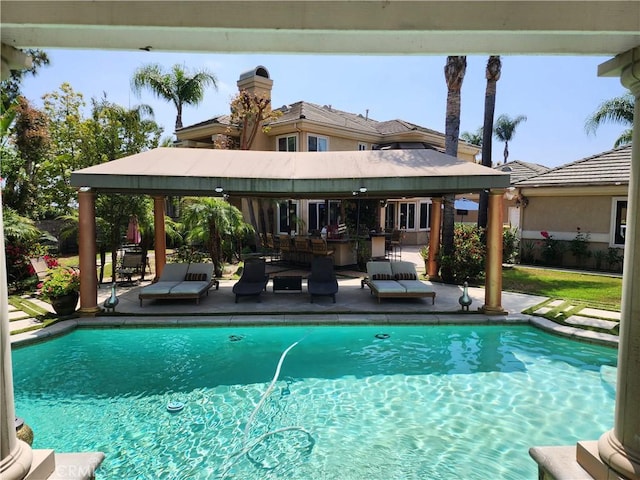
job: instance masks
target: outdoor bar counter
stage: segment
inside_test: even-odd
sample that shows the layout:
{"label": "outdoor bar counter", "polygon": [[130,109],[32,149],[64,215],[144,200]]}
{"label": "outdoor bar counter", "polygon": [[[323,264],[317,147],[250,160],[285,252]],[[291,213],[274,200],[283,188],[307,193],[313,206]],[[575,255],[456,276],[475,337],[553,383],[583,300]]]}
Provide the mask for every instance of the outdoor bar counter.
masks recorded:
{"label": "outdoor bar counter", "polygon": [[352,265],[357,263],[356,252],[353,243],[347,239],[334,239],[328,238],[327,241],[328,248],[334,251],[333,257],[335,266],[343,266]]}

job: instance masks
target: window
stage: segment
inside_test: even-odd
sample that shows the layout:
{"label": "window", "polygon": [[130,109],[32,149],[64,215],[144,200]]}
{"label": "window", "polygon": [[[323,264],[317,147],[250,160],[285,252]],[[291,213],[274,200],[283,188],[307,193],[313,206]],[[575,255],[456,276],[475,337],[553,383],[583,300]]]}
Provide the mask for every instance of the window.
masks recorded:
{"label": "window", "polygon": [[430,202],[420,202],[419,207],[419,230],[426,230],[430,229],[430,223],[432,203]]}
{"label": "window", "polygon": [[310,232],[314,230],[321,230],[323,226],[323,222],[326,222],[325,209],[325,202],[315,201],[310,201],[308,205],[308,231]]}
{"label": "window", "polygon": [[278,137],[277,141],[278,151],[282,151],[293,152],[297,151],[297,136],[293,135],[289,136]]}
{"label": "window", "polygon": [[416,204],[414,203],[400,202],[400,212],[399,225],[400,229],[415,230]]}
{"label": "window", "polygon": [[312,135],[308,135],[308,152],[319,152],[328,151],[328,142],[327,138]]}
{"label": "window", "polygon": [[388,202],[385,208],[385,230],[390,231],[396,228],[395,218],[396,206],[396,202]]}
{"label": "window", "polygon": [[282,202],[278,204],[278,219],[279,233],[289,233],[293,231],[297,232],[297,227],[298,205],[298,201],[290,201],[288,202]]}
{"label": "window", "polygon": [[358,143],[358,150],[361,151],[368,150],[368,145],[365,143]]}
{"label": "window", "polygon": [[611,244],[613,246],[624,246],[626,231],[627,204],[628,204],[626,197],[615,197],[612,199]]}

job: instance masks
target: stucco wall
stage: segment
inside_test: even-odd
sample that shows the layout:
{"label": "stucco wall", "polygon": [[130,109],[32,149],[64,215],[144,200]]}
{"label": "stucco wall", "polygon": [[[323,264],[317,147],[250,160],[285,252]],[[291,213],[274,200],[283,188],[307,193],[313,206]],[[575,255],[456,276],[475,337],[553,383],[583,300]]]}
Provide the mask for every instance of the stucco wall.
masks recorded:
{"label": "stucco wall", "polygon": [[569,240],[574,238],[579,227],[581,231],[592,235],[603,234],[608,235],[610,230],[612,198],[608,196],[574,196],[570,197],[530,197],[528,205],[522,212],[522,222],[523,238],[541,239],[540,232],[547,231],[560,240]]}

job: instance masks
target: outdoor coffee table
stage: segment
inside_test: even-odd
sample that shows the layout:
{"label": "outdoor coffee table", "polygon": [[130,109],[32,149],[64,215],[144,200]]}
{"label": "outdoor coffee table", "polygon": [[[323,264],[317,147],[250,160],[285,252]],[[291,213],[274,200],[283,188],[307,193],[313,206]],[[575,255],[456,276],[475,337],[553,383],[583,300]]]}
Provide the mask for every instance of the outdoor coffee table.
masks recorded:
{"label": "outdoor coffee table", "polygon": [[302,276],[273,276],[273,292],[294,292],[302,293]]}

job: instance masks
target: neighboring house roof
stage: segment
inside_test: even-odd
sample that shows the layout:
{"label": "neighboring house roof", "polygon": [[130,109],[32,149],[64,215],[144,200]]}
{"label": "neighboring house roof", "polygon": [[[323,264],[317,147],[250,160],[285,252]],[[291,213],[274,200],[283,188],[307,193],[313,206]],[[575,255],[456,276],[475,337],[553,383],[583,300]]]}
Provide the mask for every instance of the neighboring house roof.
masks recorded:
{"label": "neighboring house roof", "polygon": [[552,169],[547,172],[537,176],[518,182],[516,187],[554,187],[596,185],[612,185],[629,184],[632,146],[628,145],[595,155]]}
{"label": "neighboring house roof", "polygon": [[543,165],[517,160],[493,167],[496,170],[506,173],[510,173],[511,177],[511,183],[513,184],[544,173],[550,170],[550,168]]}

